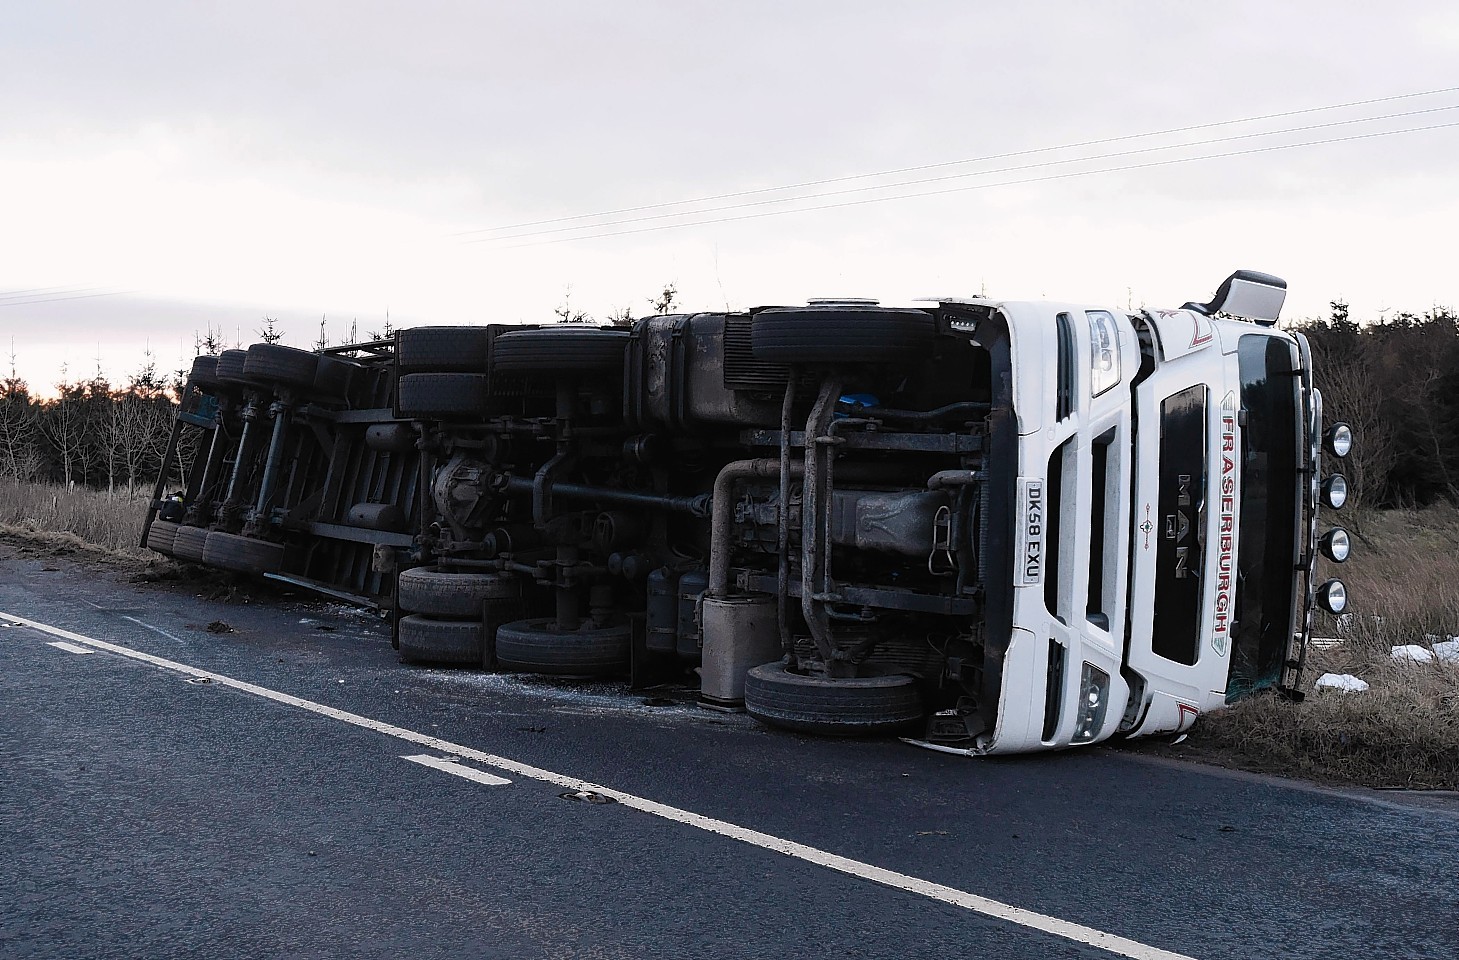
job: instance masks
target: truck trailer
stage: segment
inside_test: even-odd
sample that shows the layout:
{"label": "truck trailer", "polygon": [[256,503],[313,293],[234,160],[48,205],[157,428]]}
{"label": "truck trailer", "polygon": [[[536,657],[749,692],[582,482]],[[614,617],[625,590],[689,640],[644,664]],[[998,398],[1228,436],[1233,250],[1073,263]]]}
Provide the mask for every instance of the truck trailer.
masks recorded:
{"label": "truck trailer", "polygon": [[1339,527],[1322,530],[1318,509],[1342,507],[1347,481],[1323,462],[1347,456],[1354,440],[1346,423],[1325,424],[1305,337],[1275,328],[1287,285],[1272,275],[1238,270],[1207,301],[1167,310],[945,297],[897,307],[859,299],[646,317],[626,326],[488,324],[407,328],[386,339],[309,351],[266,342],[194,360],[168,447],[163,477],[182,477],[179,489],[157,483],[141,543],[182,560],[271,579],[381,611],[404,663],[693,686],[706,709],[743,710],[770,726],[826,736],[900,735],[923,746],[972,754],[1027,752],[1184,731],[1202,714],[1266,688],[1296,697],[1315,610],[1341,614],[1348,598],[1341,580],[1318,578],[1318,564],[1345,561],[1351,538]]}

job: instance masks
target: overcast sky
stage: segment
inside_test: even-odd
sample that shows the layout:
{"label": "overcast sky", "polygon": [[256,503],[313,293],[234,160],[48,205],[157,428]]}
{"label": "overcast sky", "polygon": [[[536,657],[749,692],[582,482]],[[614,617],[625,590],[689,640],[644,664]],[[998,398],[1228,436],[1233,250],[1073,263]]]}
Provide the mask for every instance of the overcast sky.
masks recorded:
{"label": "overcast sky", "polygon": [[[534,3],[436,2],[0,2],[0,328],[35,386],[102,367],[118,381],[139,367],[147,345],[171,368],[209,325],[246,345],[269,315],[296,345],[349,332],[427,323],[546,321],[564,300],[590,313],[648,312],[648,297],[671,281],[686,308],[724,309],[826,296],[911,297],[968,294],[1160,306],[1206,297],[1232,268],[1253,267],[1289,280],[1288,316],[1316,315],[1340,297],[1360,316],[1459,302],[1454,235],[1459,219],[1459,125],[1459,92],[1406,95],[1459,87],[1459,6],[1442,2],[1369,3],[815,2]],[[650,206],[916,167],[929,169],[669,207]],[[1276,114],[1290,115],[1150,137],[1136,135]],[[560,219],[647,206],[593,220]],[[1398,97],[1333,111],[1315,108]]]}

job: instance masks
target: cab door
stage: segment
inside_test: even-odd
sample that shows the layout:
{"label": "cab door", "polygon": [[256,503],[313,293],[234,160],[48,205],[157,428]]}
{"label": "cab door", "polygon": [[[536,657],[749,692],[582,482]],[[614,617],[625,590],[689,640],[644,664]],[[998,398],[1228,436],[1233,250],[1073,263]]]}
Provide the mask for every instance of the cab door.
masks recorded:
{"label": "cab door", "polygon": [[1228,360],[1216,349],[1200,357],[1162,365],[1136,389],[1136,468],[1129,635],[1125,659],[1139,702],[1132,705],[1121,728],[1136,736],[1187,729],[1200,713],[1224,703],[1230,613],[1216,611],[1214,600],[1224,579],[1229,604],[1235,524],[1229,505],[1235,503],[1232,472],[1223,469],[1223,447],[1233,446],[1237,417],[1236,392],[1223,389]]}

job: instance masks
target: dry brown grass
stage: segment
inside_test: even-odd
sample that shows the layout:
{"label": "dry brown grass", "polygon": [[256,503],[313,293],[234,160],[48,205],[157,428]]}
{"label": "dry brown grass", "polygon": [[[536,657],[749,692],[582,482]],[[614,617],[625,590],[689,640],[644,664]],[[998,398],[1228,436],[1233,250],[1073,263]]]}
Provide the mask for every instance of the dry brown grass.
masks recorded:
{"label": "dry brown grass", "polygon": [[137,546],[148,499],[144,494],[114,494],[77,487],[0,481],[0,536],[66,553],[83,553],[112,559],[150,563],[159,556]]}
{"label": "dry brown grass", "polygon": [[[1351,616],[1341,622],[1320,614],[1313,636],[1342,639],[1335,647],[1310,650],[1303,683],[1307,698],[1299,705],[1263,695],[1201,720],[1189,738],[1188,752],[1223,764],[1382,788],[1459,789],[1459,662],[1394,662],[1391,648],[1409,643],[1425,646],[1459,632],[1459,510],[1444,505],[1419,511],[1390,511],[1343,518],[1351,530],[1360,531],[1351,560],[1337,572],[1349,586]],[[1312,685],[1325,672],[1354,675],[1370,683],[1369,691],[1358,693],[1317,692]]]}

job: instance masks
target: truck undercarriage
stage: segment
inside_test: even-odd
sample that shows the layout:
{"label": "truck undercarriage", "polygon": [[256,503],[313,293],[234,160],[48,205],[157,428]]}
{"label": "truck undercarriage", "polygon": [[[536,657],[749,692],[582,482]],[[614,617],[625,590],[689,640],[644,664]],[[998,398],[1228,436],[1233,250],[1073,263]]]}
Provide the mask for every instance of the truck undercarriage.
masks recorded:
{"label": "truck undercarriage", "polygon": [[911,732],[964,740],[991,725],[997,701],[997,662],[1011,618],[1011,509],[1016,437],[1008,391],[1008,335],[994,311],[950,304],[924,309],[891,309],[858,302],[818,302],[805,307],[647,318],[629,330],[585,327],[430,327],[401,330],[396,339],[312,353],[269,343],[196,360],[171,445],[187,479],[179,494],[157,497],[144,541],[180,558],[290,582],[391,610],[403,660],[564,675],[632,674],[635,680],[697,678],[705,705],[749,711],[776,725],[819,733]]}

